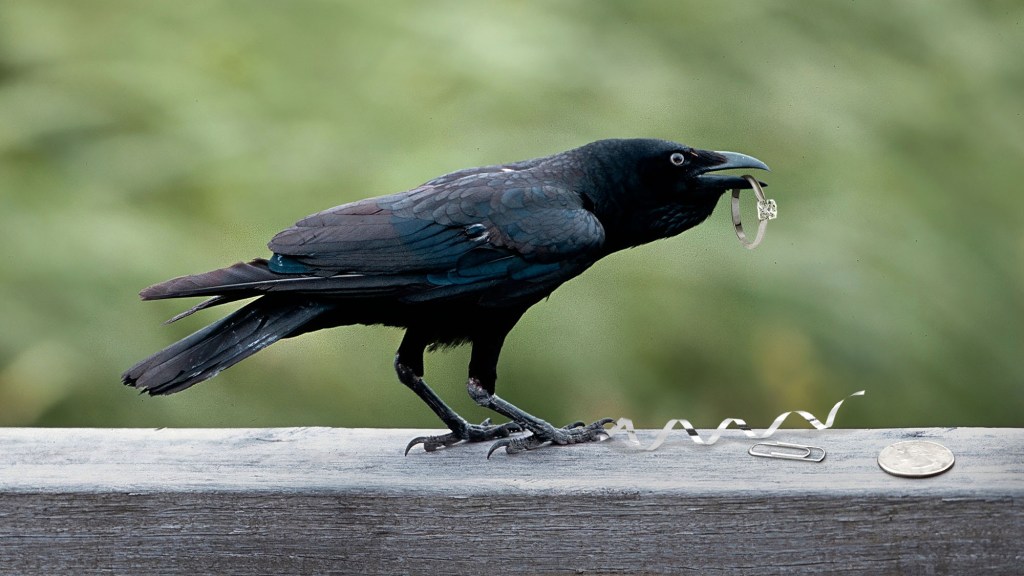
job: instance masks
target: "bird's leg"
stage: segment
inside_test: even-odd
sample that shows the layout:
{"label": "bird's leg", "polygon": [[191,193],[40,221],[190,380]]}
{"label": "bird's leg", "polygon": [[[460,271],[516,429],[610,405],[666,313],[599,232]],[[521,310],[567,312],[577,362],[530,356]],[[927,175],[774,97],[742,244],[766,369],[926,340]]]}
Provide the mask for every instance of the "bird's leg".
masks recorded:
{"label": "bird's leg", "polygon": [[478,425],[470,423],[460,416],[438,397],[419,375],[401,362],[401,358],[396,356],[395,366],[399,379],[419,396],[442,420],[452,432],[442,435],[417,437],[410,441],[406,449],[406,455],[415,445],[422,444],[426,451],[431,452],[443,447],[448,447],[463,441],[473,442],[494,440],[507,437],[512,433],[521,431],[520,425],[514,422],[494,426],[488,418]]}
{"label": "bird's leg", "polygon": [[395,367],[399,380],[417,394],[452,431],[448,434],[433,436],[423,436],[415,438],[407,445],[406,454],[417,444],[422,444],[425,450],[430,452],[442,447],[448,447],[463,441],[471,442],[495,440],[508,437],[511,433],[521,431],[520,425],[514,422],[494,426],[488,418],[479,425],[471,424],[452,409],[423,381],[423,365],[422,354],[424,346],[409,338],[408,333],[395,357]]}
{"label": "bird's leg", "polygon": [[497,361],[504,338],[504,333],[498,339],[478,340],[474,342],[470,365],[470,373],[466,390],[476,403],[492,410],[520,424],[522,428],[531,431],[531,436],[502,439],[494,443],[488,451],[488,459],[495,450],[504,447],[510,453],[533,449],[548,443],[563,445],[595,441],[607,437],[604,426],[615,420],[608,418],[603,418],[588,425],[582,422],[575,422],[562,428],[557,428],[549,423],[526,412],[496,395],[495,390]]}

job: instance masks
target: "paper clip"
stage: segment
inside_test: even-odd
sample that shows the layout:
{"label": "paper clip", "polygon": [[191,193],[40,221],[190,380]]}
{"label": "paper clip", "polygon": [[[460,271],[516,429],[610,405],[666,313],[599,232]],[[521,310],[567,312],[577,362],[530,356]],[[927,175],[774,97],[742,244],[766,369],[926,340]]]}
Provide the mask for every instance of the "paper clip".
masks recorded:
{"label": "paper clip", "polygon": [[825,457],[825,449],[818,447],[779,442],[755,443],[748,451],[749,455],[761,457],[800,460],[816,462],[821,462]]}

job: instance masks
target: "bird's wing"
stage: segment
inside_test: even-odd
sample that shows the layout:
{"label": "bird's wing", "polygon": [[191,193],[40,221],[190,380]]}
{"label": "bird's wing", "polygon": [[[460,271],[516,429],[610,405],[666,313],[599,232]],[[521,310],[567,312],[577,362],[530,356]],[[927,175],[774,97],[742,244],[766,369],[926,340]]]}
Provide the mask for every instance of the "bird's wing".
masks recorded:
{"label": "bird's wing", "polygon": [[364,283],[368,277],[392,278],[416,276],[426,280],[428,292],[434,296],[471,291],[509,281],[539,282],[568,274],[573,276],[596,258],[587,258],[604,243],[604,230],[597,218],[583,207],[579,195],[552,184],[538,182],[515,170],[503,169],[498,172],[469,174],[454,181],[430,183],[408,192],[344,205],[310,216],[277,235],[268,245],[275,255],[270,262],[271,270],[319,276],[359,275]]}

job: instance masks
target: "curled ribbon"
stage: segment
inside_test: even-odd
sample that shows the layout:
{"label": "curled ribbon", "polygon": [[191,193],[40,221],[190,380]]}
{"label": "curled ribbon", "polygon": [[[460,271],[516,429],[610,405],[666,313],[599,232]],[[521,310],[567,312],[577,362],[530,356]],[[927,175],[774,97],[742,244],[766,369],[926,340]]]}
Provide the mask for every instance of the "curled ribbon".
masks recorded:
{"label": "curled ribbon", "polygon": [[[655,439],[649,446],[640,448],[652,452],[664,443],[677,424],[681,426],[696,444],[713,445],[719,440],[723,432],[729,425],[734,423],[748,437],[754,439],[764,439],[770,437],[790,415],[795,413],[802,417],[817,430],[824,430],[832,427],[838,411],[844,401],[855,396],[863,396],[866,392],[862,390],[849,395],[838,402],[833,406],[824,424],[819,421],[813,414],[802,410],[785,412],[779,415],[765,431],[759,434],[751,429],[743,419],[731,418],[724,419],[706,441],[687,419],[672,419],[664,426]],[[609,438],[623,431],[631,442],[640,445],[632,420],[628,418],[621,418],[606,432]]]}

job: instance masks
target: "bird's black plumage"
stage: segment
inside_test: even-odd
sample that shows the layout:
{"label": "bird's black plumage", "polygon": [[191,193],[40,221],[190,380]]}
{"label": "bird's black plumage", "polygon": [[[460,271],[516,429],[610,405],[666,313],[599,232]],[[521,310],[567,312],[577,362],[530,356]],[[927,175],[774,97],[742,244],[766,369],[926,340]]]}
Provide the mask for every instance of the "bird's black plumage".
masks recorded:
{"label": "bird's black plumage", "polygon": [[[442,176],[406,192],[349,203],[310,216],[276,235],[268,244],[273,256],[206,273],[172,279],[141,291],[142,299],[211,297],[174,319],[211,306],[242,299],[257,298],[234,313],[142,361],[123,373],[123,382],[152,394],[174,393],[209,378],[281,338],[339,325],[378,324],[407,328],[395,362],[400,380],[416,392],[452,430],[451,434],[414,440],[430,450],[460,441],[498,438],[525,427],[533,435],[497,443],[511,450],[534,447],[546,442],[570,443],[597,438],[604,421],[560,430],[518,409],[494,394],[497,361],[505,336],[528,308],[609,253],[677,234],[707,219],[725,189],[750,187],[742,178],[711,173],[730,168],[768,169],[761,161],[738,153],[699,150],[671,142],[649,139],[601,140],[557,155],[520,162],[467,169]],[[451,410],[423,382],[423,353],[428,347],[472,343],[468,390],[478,402],[513,420],[507,425],[470,425]]]}

